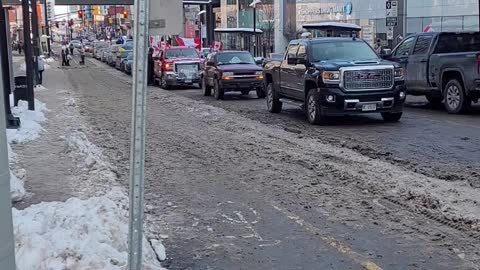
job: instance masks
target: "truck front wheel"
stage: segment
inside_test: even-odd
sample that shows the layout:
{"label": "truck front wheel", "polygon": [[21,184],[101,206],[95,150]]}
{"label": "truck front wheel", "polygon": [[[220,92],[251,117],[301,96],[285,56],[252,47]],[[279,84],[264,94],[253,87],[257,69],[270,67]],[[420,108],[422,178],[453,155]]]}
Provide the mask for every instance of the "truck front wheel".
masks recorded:
{"label": "truck front wheel", "polygon": [[214,91],[214,95],[215,99],[220,100],[224,98],[224,90],[221,88],[219,83],[218,80],[214,80],[214,85],[213,89]]}
{"label": "truck front wheel", "polygon": [[315,125],[322,124],[325,122],[325,117],[321,112],[319,93],[314,89],[313,89],[308,92],[307,97],[306,108],[306,112],[308,120],[310,123]]}
{"label": "truck front wheel", "polygon": [[469,109],[471,105],[471,100],[465,95],[465,91],[461,83],[457,79],[452,79],[446,84],[444,92],[445,100],[445,107],[448,113],[452,114],[456,114],[461,113]]}
{"label": "truck front wheel", "polygon": [[278,96],[276,96],[272,82],[267,85],[267,107],[269,112],[274,113],[280,113],[282,109],[283,103],[279,100]]}
{"label": "truck front wheel", "polygon": [[398,122],[401,118],[403,113],[401,112],[397,113],[381,113],[381,115],[384,121],[387,122]]}

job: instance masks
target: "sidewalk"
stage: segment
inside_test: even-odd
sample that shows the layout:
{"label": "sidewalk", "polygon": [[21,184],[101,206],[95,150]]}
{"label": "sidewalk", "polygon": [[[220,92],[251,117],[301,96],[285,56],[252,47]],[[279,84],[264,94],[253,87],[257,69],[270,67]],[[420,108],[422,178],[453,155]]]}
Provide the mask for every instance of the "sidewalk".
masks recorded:
{"label": "sidewalk", "polygon": [[[24,181],[27,194],[21,201],[15,203],[13,211],[17,266],[18,270],[43,269],[123,269],[126,265],[128,221],[128,202],[126,189],[118,184],[115,167],[103,156],[102,150],[88,140],[88,134],[92,132],[80,114],[73,94],[68,90],[72,88],[59,62],[49,62],[50,67],[44,71],[44,85],[35,89],[35,98],[44,103],[47,109],[43,111],[46,121],[40,122],[41,127],[35,127],[40,131],[38,136],[30,136],[28,140],[10,143],[15,160],[11,162],[11,169]],[[148,242],[144,238],[144,269],[162,269],[157,257],[165,257],[162,243],[155,241],[159,254],[154,252]],[[22,74],[21,67],[24,57],[15,55],[13,61],[16,75]],[[28,127],[23,126],[20,131],[28,133]]]}

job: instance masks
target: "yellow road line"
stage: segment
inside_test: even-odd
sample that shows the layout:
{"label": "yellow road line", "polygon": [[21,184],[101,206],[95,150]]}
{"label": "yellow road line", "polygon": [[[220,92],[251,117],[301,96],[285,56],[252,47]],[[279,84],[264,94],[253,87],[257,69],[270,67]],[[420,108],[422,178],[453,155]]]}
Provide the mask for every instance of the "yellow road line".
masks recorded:
{"label": "yellow road line", "polygon": [[283,208],[271,203],[272,206],[278,211],[297,223],[299,225],[307,231],[319,236],[320,239],[339,252],[343,254],[347,257],[367,270],[382,270],[382,268],[364,256],[352,250],[348,245],[341,242],[330,236],[325,236],[320,229],[296,215],[286,209]]}

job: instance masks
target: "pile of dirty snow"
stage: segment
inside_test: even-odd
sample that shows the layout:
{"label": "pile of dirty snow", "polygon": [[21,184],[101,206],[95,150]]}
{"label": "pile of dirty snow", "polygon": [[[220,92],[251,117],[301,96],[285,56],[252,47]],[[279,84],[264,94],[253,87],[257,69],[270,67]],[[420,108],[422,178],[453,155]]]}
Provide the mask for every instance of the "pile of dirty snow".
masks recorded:
{"label": "pile of dirty snow", "polygon": [[[41,203],[20,211],[12,208],[13,214],[17,264],[17,269],[21,270],[42,269],[96,269],[109,270],[126,269],[128,253],[128,223],[127,212],[125,204],[126,198],[120,190],[114,190],[106,195],[83,200],[72,198],[64,202],[55,202]],[[143,243],[143,262],[145,270],[163,269],[157,260],[156,255],[144,238]],[[162,244],[157,242],[156,246],[164,248]]]}
{"label": "pile of dirty snow", "polygon": [[[42,122],[47,121],[44,113],[47,109],[45,104],[35,99],[35,111],[28,111],[28,102],[20,100],[17,106],[12,108],[12,114],[17,117],[20,117],[21,125],[19,129],[7,129],[8,154],[9,158],[10,167],[14,169],[16,157],[10,145],[32,141],[38,138],[43,129],[41,125]],[[13,202],[21,201],[26,196],[23,179],[25,174],[19,175],[18,173],[22,169],[18,169],[14,172],[10,171],[10,176],[11,197]],[[11,94],[11,100],[13,98]],[[13,100],[12,100],[11,104],[13,104]]]}

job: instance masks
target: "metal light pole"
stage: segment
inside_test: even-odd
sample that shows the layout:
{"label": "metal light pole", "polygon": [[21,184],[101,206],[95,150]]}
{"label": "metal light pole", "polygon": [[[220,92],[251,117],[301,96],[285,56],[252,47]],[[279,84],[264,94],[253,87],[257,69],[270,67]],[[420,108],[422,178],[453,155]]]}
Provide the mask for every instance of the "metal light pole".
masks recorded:
{"label": "metal light pole", "polygon": [[206,14],[206,10],[203,10],[201,11],[197,14],[199,22],[200,28],[200,32],[199,30],[200,36],[200,43],[202,49],[203,47],[203,41],[202,30],[203,30],[202,26],[201,15]]}
{"label": "metal light pole", "polygon": [[30,34],[30,23],[29,4],[29,0],[22,0],[23,25],[24,36],[24,40],[25,48],[24,47],[25,57],[26,68],[27,86],[28,108],[30,110],[35,110],[34,99],[34,83],[33,78],[34,66],[33,59],[32,44]]}
{"label": "metal light pole", "polygon": [[149,45],[148,37],[149,21],[149,8],[150,0],[135,0],[135,13],[136,17],[135,21],[134,54],[134,62],[132,86],[133,95],[131,148],[130,155],[130,175],[129,198],[129,229],[128,242],[129,246],[128,263],[129,270],[142,270],[142,250],[143,230],[144,208],[144,177],[145,155],[145,140],[146,134],[145,130],[147,85],[148,78],[147,65],[147,52]]}
{"label": "metal light pole", "polygon": [[51,44],[50,29],[48,17],[48,11],[47,0],[44,0],[44,4],[45,22],[45,31],[47,38],[47,43],[48,57],[52,56],[51,55],[50,53],[51,51]]}
{"label": "metal light pole", "polygon": [[253,37],[254,57],[258,56],[257,55],[257,48],[256,31],[256,6],[263,2],[260,0],[254,0],[250,5],[253,9]]}
{"label": "metal light pole", "polygon": [[407,0],[403,0],[403,17],[402,22],[403,34],[403,38],[405,39],[408,33],[407,30],[407,8],[408,2]]}
{"label": "metal light pole", "polygon": [[[0,241],[2,247],[0,249],[0,269],[9,270],[16,270],[15,259],[15,251],[13,227],[10,187],[10,177],[8,156],[6,134],[6,115],[1,115],[0,118]],[[5,111],[3,99],[0,99],[0,114],[4,114]],[[4,84],[0,83],[0,92],[10,91],[10,89],[4,89]],[[3,74],[3,69],[9,68],[0,63],[0,74]],[[2,4],[2,0],[0,0],[0,12],[4,13]],[[0,61],[4,60],[4,55],[0,53]]]}
{"label": "metal light pole", "polygon": [[34,66],[33,64],[34,71],[33,76],[35,84],[33,85],[36,85],[38,81],[37,79],[38,73],[38,67],[39,45],[39,31],[38,22],[37,5],[37,0],[30,0],[32,12],[31,14],[32,28],[33,44]]}

